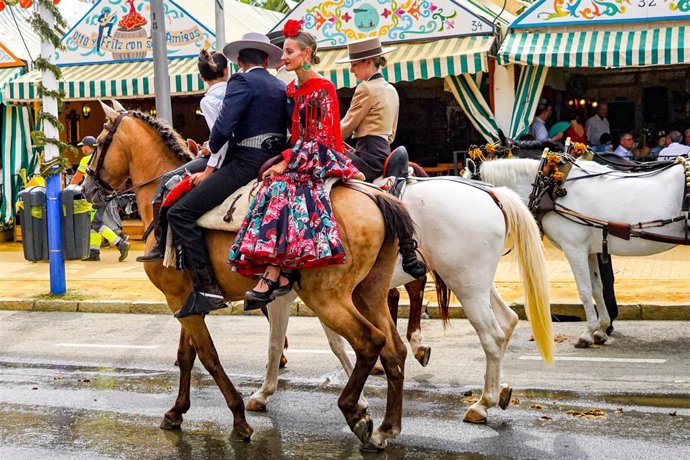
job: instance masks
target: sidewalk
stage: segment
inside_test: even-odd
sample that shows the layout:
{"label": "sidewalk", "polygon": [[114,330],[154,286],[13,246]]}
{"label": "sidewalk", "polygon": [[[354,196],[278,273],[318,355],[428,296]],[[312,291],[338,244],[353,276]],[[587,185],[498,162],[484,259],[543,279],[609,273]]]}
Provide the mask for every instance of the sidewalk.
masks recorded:
{"label": "sidewalk", "polygon": [[[66,268],[68,293],[57,302],[49,294],[49,272],[47,262],[32,263],[24,260],[21,245],[16,243],[0,243],[0,309],[90,311],[168,313],[163,296],[148,280],[141,264],[134,259],[143,253],[143,242],[133,242],[128,260],[117,263],[118,251],[113,248],[101,250],[101,262],[67,261]],[[613,257],[616,280],[616,292],[621,311],[621,319],[690,319],[690,247],[677,247],[668,252],[648,257]],[[550,282],[551,303],[555,312],[583,317],[583,313],[571,271],[562,253],[547,242],[546,253]],[[516,310],[521,311],[523,294],[520,279],[509,255],[503,258],[497,272],[496,283],[501,294],[509,304],[515,304]],[[432,283],[428,283],[425,301],[430,307],[430,313],[434,316],[436,301]],[[241,313],[241,308],[226,309],[227,313]],[[303,307],[295,313],[307,315],[309,311]],[[462,316],[461,309],[454,309],[454,316]],[[402,305],[408,303],[404,295]],[[458,304],[453,296],[452,303]]]}

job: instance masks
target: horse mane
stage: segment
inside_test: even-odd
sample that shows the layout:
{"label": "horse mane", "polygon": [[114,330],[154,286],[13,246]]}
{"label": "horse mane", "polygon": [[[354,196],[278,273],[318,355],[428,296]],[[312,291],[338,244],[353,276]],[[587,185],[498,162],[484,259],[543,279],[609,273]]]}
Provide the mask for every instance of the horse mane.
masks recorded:
{"label": "horse mane", "polygon": [[127,113],[137,119],[142,121],[159,134],[166,147],[180,160],[186,163],[192,159],[189,149],[186,142],[179,133],[174,130],[174,128],[162,120],[144,112],[134,110]]}
{"label": "horse mane", "polygon": [[531,179],[535,176],[539,164],[539,160],[523,158],[514,158],[512,159],[502,159],[482,162],[480,168],[481,180],[492,184],[506,186],[515,190],[515,185],[523,181],[526,176]]}

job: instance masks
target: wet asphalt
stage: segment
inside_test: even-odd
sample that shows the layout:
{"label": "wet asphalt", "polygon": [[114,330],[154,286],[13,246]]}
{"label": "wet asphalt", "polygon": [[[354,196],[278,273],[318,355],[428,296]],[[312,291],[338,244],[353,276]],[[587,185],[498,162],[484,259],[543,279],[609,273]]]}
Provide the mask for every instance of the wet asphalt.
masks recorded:
{"label": "wet asphalt", "polygon": [[[445,335],[437,321],[424,321],[425,334],[433,350],[429,366],[423,368],[408,354],[403,430],[384,452],[373,454],[360,452],[360,444],[347,428],[336,402],[346,377],[330,352],[319,325],[313,318],[294,318],[287,332],[291,340],[288,367],[281,373],[279,389],[265,413],[247,413],[255,432],[251,443],[230,442],[231,416],[218,389],[198,362],[193,374],[192,405],[180,432],[171,432],[158,429],[163,414],[173,403],[177,390],[177,369],[173,366],[178,328],[175,320],[157,315],[128,315],[0,312],[0,458],[54,459],[129,458],[269,459],[296,458],[409,458],[413,459],[478,458],[690,458],[689,325],[673,322],[620,322],[610,343],[595,350],[576,350],[572,346],[583,324],[575,323],[554,325],[561,342],[557,344],[557,365],[549,370],[531,357],[535,355],[526,324],[521,323],[508,350],[503,381],[515,387],[509,410],[492,409],[487,425],[472,425],[461,422],[465,410],[480,394],[484,362],[477,340],[466,321],[456,321]],[[213,317],[208,319],[219,353],[233,381],[246,397],[260,387],[265,361],[267,324],[259,317]],[[373,420],[380,422],[385,406],[385,380],[373,375],[365,390]]]}

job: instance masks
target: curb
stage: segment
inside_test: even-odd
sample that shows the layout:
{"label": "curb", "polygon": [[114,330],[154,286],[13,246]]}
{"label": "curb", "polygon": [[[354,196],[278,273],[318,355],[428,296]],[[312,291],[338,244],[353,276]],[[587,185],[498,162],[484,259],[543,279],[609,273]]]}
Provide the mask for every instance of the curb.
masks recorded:
{"label": "curb", "polygon": [[[97,313],[171,314],[170,310],[165,302],[127,301],[100,301],[25,299],[0,299],[0,311],[68,312]],[[690,321],[690,304],[619,304],[619,313],[618,320],[653,320]],[[555,303],[551,305],[552,314],[575,320],[585,321],[584,310],[580,304]],[[262,315],[261,311],[243,312],[243,302],[231,302],[230,307],[213,313],[224,316],[235,315]],[[299,300],[291,305],[291,316],[314,317],[314,313]],[[451,319],[467,319],[463,309],[459,304],[450,305],[449,315]],[[439,311],[437,303],[425,303],[425,305],[431,319],[439,319]],[[526,319],[524,305],[520,303],[514,303],[509,306],[517,313],[520,319]],[[409,318],[409,303],[400,303],[398,316],[402,318]]]}

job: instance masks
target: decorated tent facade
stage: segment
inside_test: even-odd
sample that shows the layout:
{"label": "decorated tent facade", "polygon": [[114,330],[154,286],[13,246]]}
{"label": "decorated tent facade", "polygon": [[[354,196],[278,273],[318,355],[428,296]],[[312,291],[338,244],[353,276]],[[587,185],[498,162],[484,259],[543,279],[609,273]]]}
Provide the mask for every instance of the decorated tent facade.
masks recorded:
{"label": "decorated tent facade", "polygon": [[[494,6],[479,2],[431,1],[379,2],[336,0],[307,0],[299,3],[270,33],[279,36],[287,19],[300,21],[304,29],[316,37],[321,61],[316,70],[332,81],[343,94],[351,94],[347,90],[355,87],[357,82],[350,72],[349,65],[338,64],[336,60],[347,57],[346,43],[350,41],[371,36],[378,36],[384,45],[396,46],[396,50],[386,55],[388,65],[381,70],[388,82],[398,84],[399,94],[407,93],[408,83],[415,83],[409,92],[417,93],[431,84],[425,81],[441,78],[447,91],[451,92],[476,130],[487,140],[498,140],[498,131],[488,104],[480,90],[481,76],[488,74],[491,50],[495,45],[497,26],[487,16],[498,23],[505,20],[491,16]],[[401,102],[401,123],[405,123],[405,105]],[[415,133],[414,137],[441,135],[434,133]],[[441,115],[446,116],[445,106]]]}
{"label": "decorated tent facade", "polygon": [[[2,126],[0,133],[0,149],[1,153],[0,164],[2,168],[2,181],[0,205],[0,230],[10,223],[13,215],[13,205],[16,200],[17,194],[22,184],[20,172],[30,170],[33,157],[30,140],[28,136],[29,128],[29,111],[26,107],[6,106],[0,96],[0,118]],[[12,53],[4,44],[0,43],[0,86],[23,74],[25,67],[24,62]]]}
{"label": "decorated tent facade", "polygon": [[[665,90],[656,91],[657,97],[650,97],[647,88],[667,88],[669,100],[674,89],[687,101],[687,94],[690,90],[690,73],[687,66],[690,62],[690,0],[622,2],[600,2],[593,0],[542,0],[537,2],[514,22],[497,55],[497,63],[508,66],[516,64],[523,68],[514,102],[514,115],[508,132],[515,138],[526,131],[547,78],[553,81],[561,81],[561,90],[569,86],[570,93],[589,87],[588,95],[620,105],[621,111],[636,115],[626,123],[638,127],[666,122],[673,123],[689,116],[687,104],[674,115],[675,110],[668,110],[673,117],[651,116],[647,112],[661,110],[659,97]],[[580,99],[585,94],[570,94]],[[625,126],[621,129],[630,129],[634,126]],[[668,126],[653,126],[657,129]]]}

